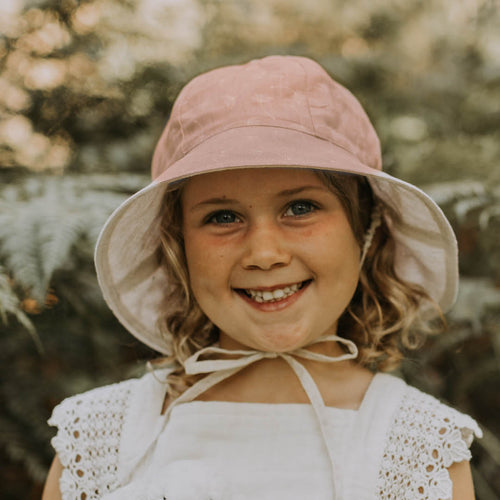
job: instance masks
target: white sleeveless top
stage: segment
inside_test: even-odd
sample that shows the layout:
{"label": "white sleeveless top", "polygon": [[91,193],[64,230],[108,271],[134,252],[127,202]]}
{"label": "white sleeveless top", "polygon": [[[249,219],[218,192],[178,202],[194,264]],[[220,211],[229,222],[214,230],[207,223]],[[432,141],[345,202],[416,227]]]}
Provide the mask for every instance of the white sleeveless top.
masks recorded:
{"label": "white sleeveless top", "polygon": [[[143,377],[93,390],[66,400],[56,407],[49,423],[59,428],[52,443],[64,467],[60,482],[63,500],[227,500],[332,499],[330,464],[312,407],[306,404],[275,404],[192,401],[174,407],[166,424],[160,414],[165,393],[162,375],[147,374]],[[474,435],[481,437],[482,433],[473,419],[450,408],[391,375],[377,374],[373,379],[358,411],[326,407],[326,438],[333,455],[336,474],[336,499],[341,500],[389,499],[408,500],[448,500],[452,498],[452,486],[447,469],[452,463],[470,459],[469,447]]]}

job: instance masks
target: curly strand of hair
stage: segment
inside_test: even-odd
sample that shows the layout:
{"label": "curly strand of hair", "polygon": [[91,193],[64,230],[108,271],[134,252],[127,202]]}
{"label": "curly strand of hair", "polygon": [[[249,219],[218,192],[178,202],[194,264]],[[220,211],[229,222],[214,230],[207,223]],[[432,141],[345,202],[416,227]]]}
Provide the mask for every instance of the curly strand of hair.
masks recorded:
{"label": "curly strand of hair", "polygon": [[[439,307],[421,287],[401,280],[395,271],[394,254],[394,242],[386,222],[383,219],[375,234],[362,271],[357,292],[347,311],[351,320],[351,327],[346,329],[350,334],[350,338],[358,344],[361,363],[374,369],[385,371],[396,368],[402,360],[404,351],[418,348],[422,345],[427,335],[437,333],[445,323]],[[441,321],[441,325],[432,328],[421,316],[420,309],[425,301]]]}
{"label": "curly strand of hair", "polygon": [[170,354],[161,358],[157,363],[152,363],[153,368],[158,367],[168,366],[169,370],[166,381],[169,400],[174,399],[197,381],[201,376],[190,376],[186,374],[183,365],[184,361],[196,351],[205,346],[215,341],[214,334],[214,327],[205,316],[192,296],[190,289],[182,235],[182,212],[181,201],[183,182],[172,188],[167,188],[161,208],[160,239],[159,251],[170,284],[165,303],[165,315],[158,323],[158,327],[164,338]]}

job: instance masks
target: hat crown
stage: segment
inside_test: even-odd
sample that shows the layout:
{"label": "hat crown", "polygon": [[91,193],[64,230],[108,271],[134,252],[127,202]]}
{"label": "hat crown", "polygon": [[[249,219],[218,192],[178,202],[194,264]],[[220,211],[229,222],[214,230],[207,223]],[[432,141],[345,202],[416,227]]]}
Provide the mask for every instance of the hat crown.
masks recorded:
{"label": "hat crown", "polygon": [[245,127],[271,127],[287,129],[314,136],[343,148],[368,167],[380,170],[382,165],[379,140],[371,122],[357,99],[344,87],[332,79],[320,65],[307,58],[292,56],[269,56],[246,64],[222,67],[196,77],[184,87],[173,106],[169,122],[156,147],[152,165],[153,180],[188,153],[206,140],[228,130]]}

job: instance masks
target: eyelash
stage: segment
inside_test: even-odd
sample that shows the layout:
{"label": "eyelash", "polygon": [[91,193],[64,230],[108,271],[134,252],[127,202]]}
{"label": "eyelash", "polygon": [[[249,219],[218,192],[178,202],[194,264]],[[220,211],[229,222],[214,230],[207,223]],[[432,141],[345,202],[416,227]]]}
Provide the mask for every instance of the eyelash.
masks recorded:
{"label": "eyelash", "polygon": [[[286,218],[287,217],[295,217],[300,218],[306,216],[320,208],[317,204],[309,200],[301,200],[295,200],[287,205],[287,206],[283,213]],[[206,224],[213,224],[221,226],[226,226],[242,221],[237,214],[231,210],[219,210],[209,214],[206,218],[204,222]],[[295,214],[285,215],[287,212],[297,205],[307,206],[308,210],[304,213],[300,214]],[[217,222],[215,218],[228,215],[235,219],[224,222]]]}
{"label": "eyelash", "polygon": [[[213,224],[225,226],[232,224],[240,220],[239,218],[233,211],[229,210],[219,210],[210,214],[209,214],[205,220],[205,224]],[[215,218],[222,215],[227,215],[234,216],[234,220],[230,222],[217,222]]]}
{"label": "eyelash", "polygon": [[304,205],[308,206],[309,210],[305,213],[299,214],[293,214],[286,217],[302,217],[308,215],[313,212],[317,210],[319,207],[317,204],[309,200],[305,200],[299,199],[301,200],[295,200],[288,205],[284,213],[288,212],[293,207],[297,205]]}

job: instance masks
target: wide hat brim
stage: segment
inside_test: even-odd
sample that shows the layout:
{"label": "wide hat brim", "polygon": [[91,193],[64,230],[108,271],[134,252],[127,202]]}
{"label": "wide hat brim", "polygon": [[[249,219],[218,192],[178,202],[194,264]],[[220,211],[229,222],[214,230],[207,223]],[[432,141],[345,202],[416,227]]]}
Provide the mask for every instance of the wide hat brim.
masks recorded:
{"label": "wide hat brim", "polygon": [[159,262],[160,207],[168,184],[197,175],[229,169],[260,167],[290,167],[320,169],[366,176],[376,196],[391,208],[384,215],[395,240],[395,266],[398,276],[406,281],[423,287],[444,312],[454,304],[458,287],[458,263],[456,238],[448,221],[436,203],[419,188],[362,163],[347,150],[314,135],[283,127],[261,126],[247,126],[230,129],[208,138],[166,169],[157,179],[121,204],[110,217],[101,232],[96,247],[95,260],[98,279],[106,302],[123,325],[138,339],[162,354],[169,354],[168,343],[158,327],[158,320],[168,312],[169,308],[166,298],[169,285],[165,269]]}

